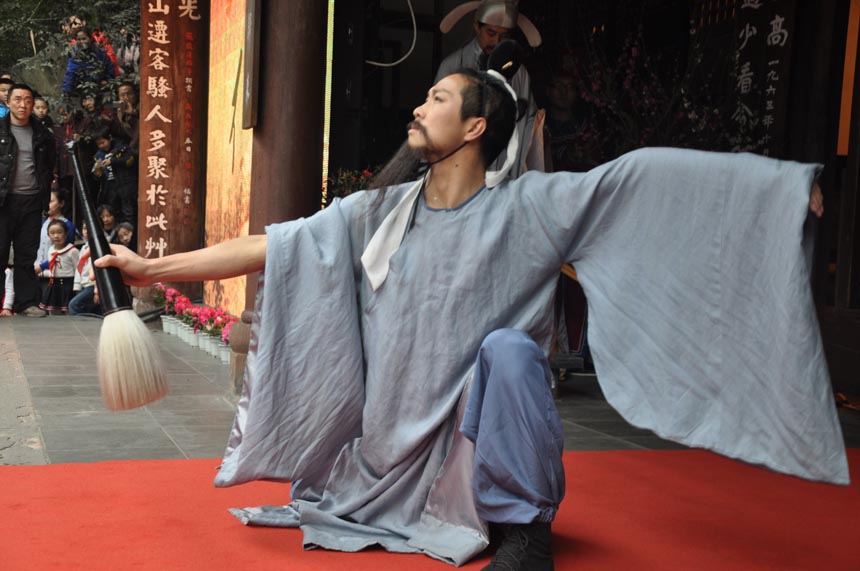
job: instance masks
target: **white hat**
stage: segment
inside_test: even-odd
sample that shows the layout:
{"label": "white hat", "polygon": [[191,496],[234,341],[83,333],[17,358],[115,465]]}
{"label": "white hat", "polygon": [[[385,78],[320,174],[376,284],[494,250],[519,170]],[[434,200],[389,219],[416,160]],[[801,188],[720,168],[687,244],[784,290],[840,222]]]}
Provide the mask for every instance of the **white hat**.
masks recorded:
{"label": "white hat", "polygon": [[476,10],[475,18],[478,22],[510,29],[519,27],[523,33],[531,47],[538,47],[542,41],[540,33],[531,21],[525,16],[519,13],[518,6],[518,0],[482,0],[466,2],[453,9],[445,16],[440,24],[440,30],[444,33],[448,33],[465,14]]}

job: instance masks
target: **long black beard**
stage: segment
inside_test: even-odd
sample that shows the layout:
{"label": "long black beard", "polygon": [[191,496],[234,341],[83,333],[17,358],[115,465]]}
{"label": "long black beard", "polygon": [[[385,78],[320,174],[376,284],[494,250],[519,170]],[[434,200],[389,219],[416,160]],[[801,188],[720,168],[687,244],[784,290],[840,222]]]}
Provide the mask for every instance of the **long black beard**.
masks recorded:
{"label": "long black beard", "polygon": [[426,163],[422,151],[410,147],[406,140],[394,155],[375,177],[369,182],[369,188],[379,189],[382,197],[388,188],[414,180],[419,177],[426,168]]}
{"label": "long black beard", "polygon": [[411,148],[408,144],[408,140],[404,142],[395,154],[374,178],[369,182],[369,188],[379,190],[373,206],[378,207],[383,201],[388,188],[415,180],[424,175],[431,166],[447,159],[460,151],[469,141],[465,141],[456,148],[445,155],[431,162],[427,162],[427,154],[432,153],[435,146],[429,137],[424,127],[417,122],[413,122],[408,126],[418,128],[425,138],[427,144],[426,148],[420,150]]}

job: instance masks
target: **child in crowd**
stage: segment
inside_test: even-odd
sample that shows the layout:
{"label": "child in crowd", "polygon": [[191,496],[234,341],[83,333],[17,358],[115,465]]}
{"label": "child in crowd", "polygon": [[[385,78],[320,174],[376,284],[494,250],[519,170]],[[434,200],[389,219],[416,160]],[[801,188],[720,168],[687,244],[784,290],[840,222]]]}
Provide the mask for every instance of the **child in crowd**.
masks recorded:
{"label": "child in crowd", "polygon": [[47,269],[42,272],[42,277],[48,277],[48,285],[43,291],[42,300],[38,307],[53,314],[64,313],[68,310],[68,303],[72,296],[75,272],[79,259],[79,252],[74,245],[68,243],[68,232],[65,223],[59,220],[52,220],[48,226],[48,232],[53,246],[50,256],[50,261]]}
{"label": "child in crowd", "polygon": [[67,192],[63,189],[51,190],[51,196],[48,209],[47,217],[42,226],[39,248],[37,253],[34,271],[38,274],[47,269],[50,262],[50,256],[52,249],[52,241],[48,234],[48,227],[51,222],[55,220],[61,221],[65,224],[68,243],[73,243],[75,234],[75,229],[73,223],[63,216],[66,200]]}
{"label": "child in crowd", "polygon": [[136,252],[136,242],[133,224],[127,221],[121,223],[118,225],[117,234],[120,244]]}
{"label": "child in crowd", "polygon": [[76,267],[73,290],[77,292],[68,305],[70,315],[89,314],[102,315],[102,310],[99,303],[95,299],[95,281],[91,278],[92,268],[92,263],[91,254],[88,242],[89,238],[88,229],[86,223],[82,223],[82,234],[86,243],[82,246],[78,263]]}
{"label": "child in crowd", "polygon": [[49,114],[50,108],[46,99],[40,95],[37,95],[34,99],[33,116],[47,128],[52,129],[54,124],[53,120]]}
{"label": "child in crowd", "polygon": [[10,90],[12,85],[14,85],[14,81],[8,78],[0,78],[0,118],[5,118],[9,114],[9,110],[7,100],[8,91]]}
{"label": "child in crowd", "polygon": [[0,308],[0,317],[5,317],[14,315],[12,309],[14,302],[13,266],[13,255],[10,251],[10,257],[7,265],[5,269],[5,287],[4,294],[2,297],[2,308]]}
{"label": "child in crowd", "polygon": [[112,205],[122,221],[137,223],[138,175],[137,157],[124,141],[112,137],[109,127],[104,126],[95,131],[93,138],[98,150],[95,155],[95,160],[92,172],[101,182],[101,191],[99,195],[99,202]]}
{"label": "child in crowd", "polygon": [[120,244],[117,232],[117,219],[113,208],[108,204],[101,204],[97,209],[97,215],[101,221],[103,230],[108,242],[114,244]]}

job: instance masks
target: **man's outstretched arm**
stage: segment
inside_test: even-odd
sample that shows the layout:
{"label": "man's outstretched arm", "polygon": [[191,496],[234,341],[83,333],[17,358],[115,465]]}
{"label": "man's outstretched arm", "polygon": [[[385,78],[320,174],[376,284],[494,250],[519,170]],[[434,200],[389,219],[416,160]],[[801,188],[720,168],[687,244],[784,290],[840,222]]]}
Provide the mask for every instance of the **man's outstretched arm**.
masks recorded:
{"label": "man's outstretched arm", "polygon": [[208,248],[171,255],[161,258],[143,258],[123,246],[111,245],[112,255],[103,256],[94,262],[97,267],[117,267],[122,272],[124,280],[130,286],[145,286],[162,281],[184,281],[219,280],[248,274],[264,269],[267,243],[267,235],[254,235],[233,239]]}

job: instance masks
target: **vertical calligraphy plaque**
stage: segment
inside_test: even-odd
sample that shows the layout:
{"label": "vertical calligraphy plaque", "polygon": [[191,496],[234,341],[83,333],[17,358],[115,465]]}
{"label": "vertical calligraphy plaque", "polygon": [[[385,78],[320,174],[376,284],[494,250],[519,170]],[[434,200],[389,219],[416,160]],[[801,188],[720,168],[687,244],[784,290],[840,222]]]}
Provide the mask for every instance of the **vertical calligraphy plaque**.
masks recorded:
{"label": "vertical calligraphy plaque", "polygon": [[788,113],[790,76],[796,9],[796,0],[738,0],[736,9],[735,46],[737,81],[736,86],[737,104],[732,117],[739,130],[746,133],[745,143],[733,150],[755,152],[765,155],[781,157],[787,144],[785,140],[789,118]]}
{"label": "vertical calligraphy plaque", "polygon": [[[143,257],[152,258],[199,248],[202,244],[206,173],[206,132],[209,32],[209,2],[205,0],[141,0],[140,160],[138,250]],[[185,288],[191,296],[199,295],[201,290],[191,291]]]}

